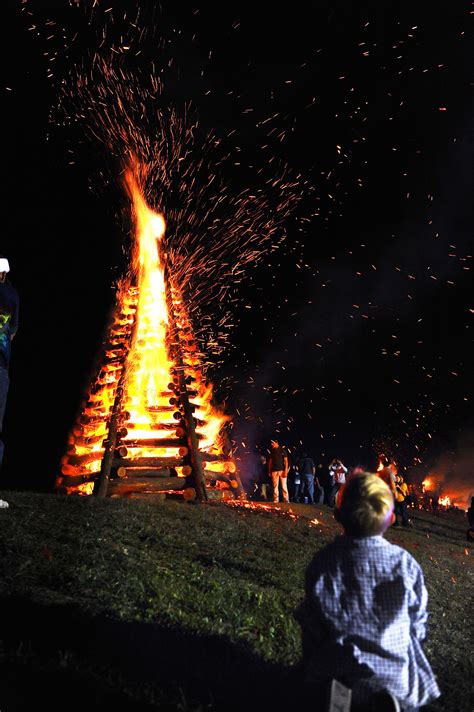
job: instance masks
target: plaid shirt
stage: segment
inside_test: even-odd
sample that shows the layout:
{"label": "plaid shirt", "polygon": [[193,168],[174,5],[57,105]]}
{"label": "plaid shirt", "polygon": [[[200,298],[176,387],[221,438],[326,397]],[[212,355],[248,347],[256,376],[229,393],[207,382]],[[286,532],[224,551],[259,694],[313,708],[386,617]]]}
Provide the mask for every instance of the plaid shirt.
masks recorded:
{"label": "plaid shirt", "polygon": [[349,685],[363,678],[372,678],[372,682],[392,692],[404,705],[418,707],[440,696],[439,688],[421,645],[426,636],[427,610],[427,594],[420,566],[406,550],[391,544],[381,536],[358,538],[341,536],[317,553],[306,571],[306,599],[295,614],[303,629],[303,645],[305,657],[310,657],[306,675],[312,680],[336,677]]}

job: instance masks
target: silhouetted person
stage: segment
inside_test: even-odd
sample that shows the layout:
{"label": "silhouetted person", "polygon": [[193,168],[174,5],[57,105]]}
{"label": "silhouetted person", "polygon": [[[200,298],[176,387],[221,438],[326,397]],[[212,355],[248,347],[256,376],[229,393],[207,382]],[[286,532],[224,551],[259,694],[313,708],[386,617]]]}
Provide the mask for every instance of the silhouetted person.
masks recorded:
{"label": "silhouetted person", "polygon": [[274,439],[271,442],[271,451],[268,464],[268,471],[272,481],[273,493],[273,502],[279,502],[279,486],[281,483],[282,494],[284,502],[289,502],[288,483],[287,485],[288,473],[288,456],[285,450],[280,446],[278,441]]}
{"label": "silhouetted person", "polygon": [[301,496],[303,503],[306,497],[309,504],[314,504],[315,467],[314,461],[304,452],[298,463],[298,469],[301,476],[302,484],[302,491]]}
{"label": "silhouetted person", "polygon": [[17,331],[18,325],[19,300],[17,292],[6,278],[10,270],[9,261],[5,258],[0,256],[0,468],[3,462],[4,446],[3,441],[1,437],[7,397],[9,386],[9,368],[11,352],[11,343]]}
{"label": "silhouetted person", "polygon": [[407,504],[408,487],[402,476],[398,475],[396,477],[395,511],[396,517],[395,525],[399,524],[398,519],[400,516],[403,526],[408,527],[409,523]]}
{"label": "silhouetted person", "polygon": [[341,460],[334,458],[329,465],[329,476],[331,484],[331,488],[328,506],[335,507],[336,499],[338,493],[346,482],[347,469],[343,464]]}

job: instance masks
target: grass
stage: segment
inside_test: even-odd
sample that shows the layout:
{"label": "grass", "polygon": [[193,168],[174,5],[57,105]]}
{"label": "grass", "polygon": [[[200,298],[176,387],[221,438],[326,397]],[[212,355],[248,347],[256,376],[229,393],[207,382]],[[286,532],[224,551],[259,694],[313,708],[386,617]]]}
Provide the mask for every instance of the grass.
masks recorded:
{"label": "grass", "polygon": [[[167,501],[79,498],[20,492],[0,493],[10,504],[9,510],[0,510],[0,594],[2,598],[3,666],[7,684],[0,702],[2,712],[31,708],[23,681],[27,678],[34,682],[35,694],[41,696],[42,684],[48,700],[74,688],[78,710],[86,701],[89,709],[116,702],[131,709],[217,709],[231,695],[235,710],[242,708],[250,693],[255,699],[278,679],[281,683],[300,659],[300,630],[292,614],[302,596],[304,571],[315,550],[331,540],[339,530],[329,508],[300,505],[280,506],[275,510],[250,509],[214,504],[204,506]],[[444,693],[429,710],[472,710],[472,661],[469,657],[473,546],[465,541],[466,520],[454,514],[435,516],[421,512],[414,514],[412,529],[391,529],[387,538],[411,551],[423,567],[430,598],[430,638],[426,650]],[[316,515],[320,524],[310,523]]]}

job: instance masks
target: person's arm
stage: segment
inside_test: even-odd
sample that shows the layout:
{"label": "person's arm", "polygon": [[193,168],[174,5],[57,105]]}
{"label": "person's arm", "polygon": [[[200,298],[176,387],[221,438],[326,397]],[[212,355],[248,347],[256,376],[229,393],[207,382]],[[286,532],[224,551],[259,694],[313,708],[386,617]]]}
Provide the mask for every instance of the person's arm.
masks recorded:
{"label": "person's arm", "polygon": [[287,476],[289,467],[288,462],[288,458],[285,454],[283,457],[284,469],[284,477],[286,477]]}
{"label": "person's arm", "polygon": [[414,637],[422,642],[426,639],[427,633],[427,621],[428,617],[427,608],[428,595],[424,581],[423,574],[421,568],[413,559],[412,564],[414,568],[414,581],[412,590],[409,599],[409,615],[411,623],[411,631]]}

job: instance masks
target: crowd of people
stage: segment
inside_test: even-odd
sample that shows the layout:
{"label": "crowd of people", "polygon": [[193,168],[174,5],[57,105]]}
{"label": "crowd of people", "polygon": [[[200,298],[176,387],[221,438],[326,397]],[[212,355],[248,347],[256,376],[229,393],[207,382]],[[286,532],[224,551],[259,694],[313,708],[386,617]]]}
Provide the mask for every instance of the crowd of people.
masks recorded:
{"label": "crowd of people", "polygon": [[[298,456],[290,458],[285,448],[281,446],[278,440],[274,439],[270,441],[270,453],[267,458],[261,454],[259,470],[250,484],[249,497],[254,500],[279,502],[281,497],[283,502],[303,503],[320,505],[324,503],[331,507],[335,507],[338,496],[343,486],[354,476],[365,473],[367,468],[359,464],[348,468],[339,458],[333,458],[327,467],[320,463],[316,465],[314,460],[304,451]],[[395,503],[396,525],[409,526],[408,505],[413,502],[413,495],[403,477],[399,474],[395,463],[386,459],[376,474],[385,481],[392,493]]]}

